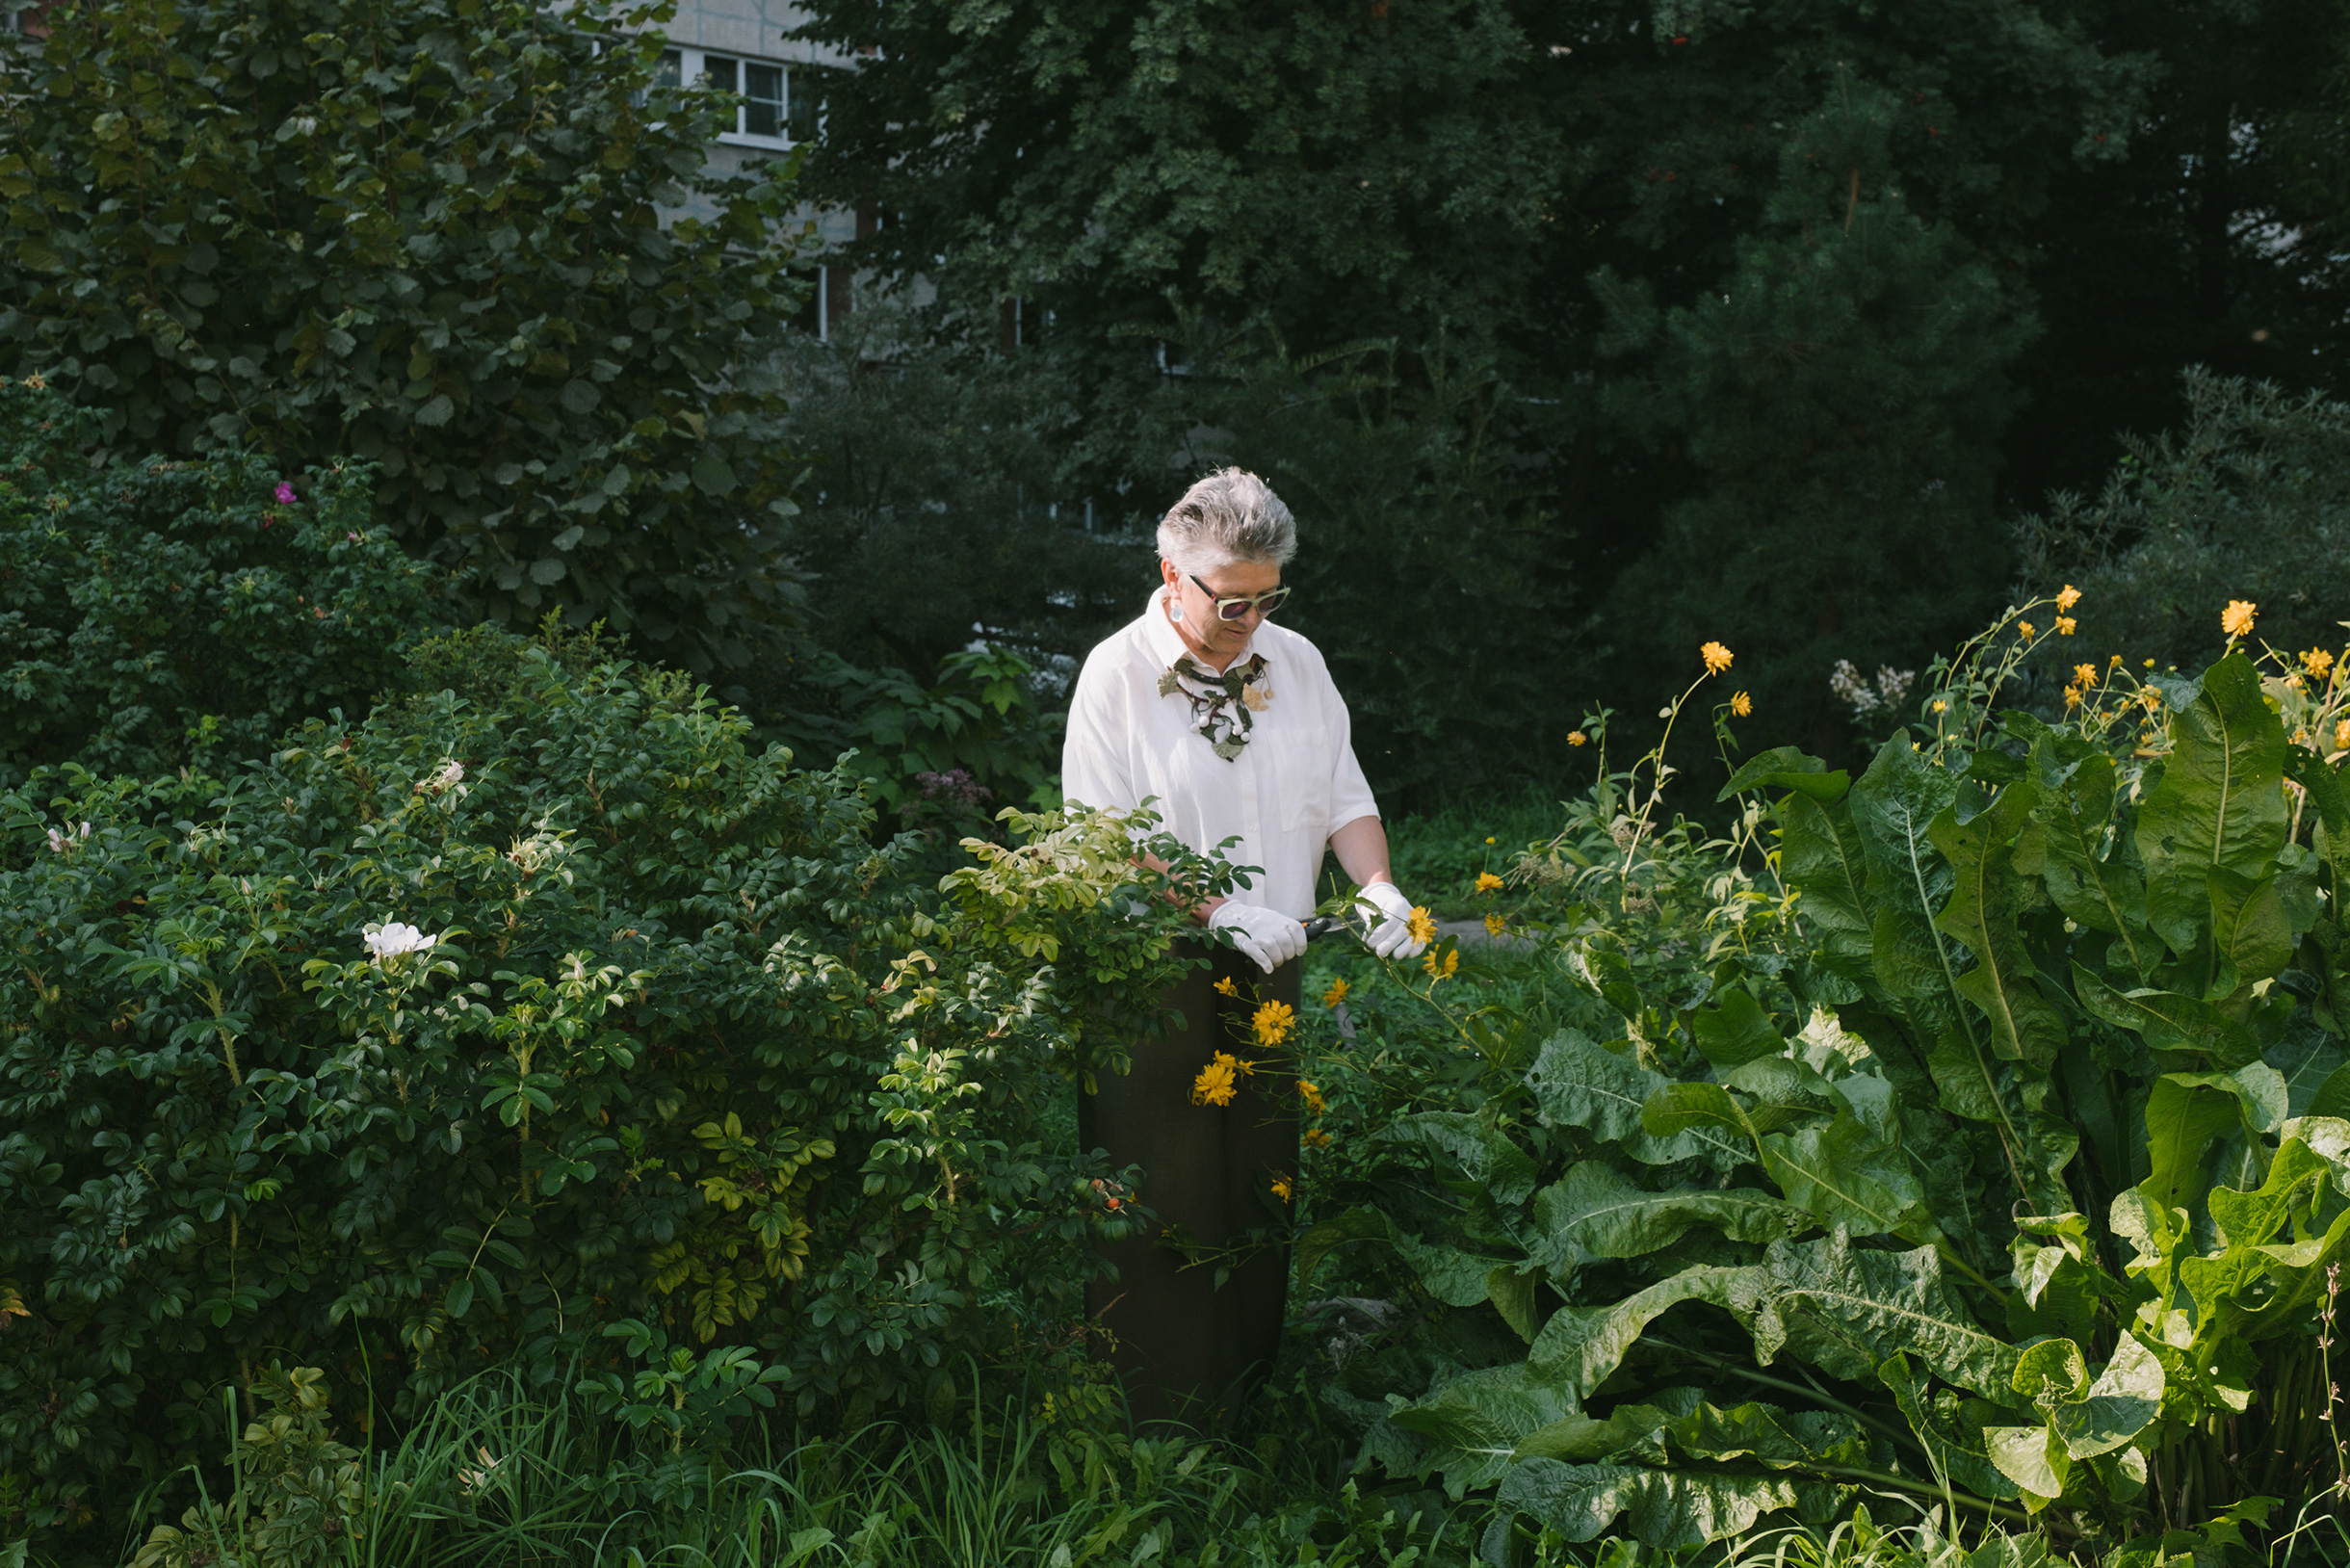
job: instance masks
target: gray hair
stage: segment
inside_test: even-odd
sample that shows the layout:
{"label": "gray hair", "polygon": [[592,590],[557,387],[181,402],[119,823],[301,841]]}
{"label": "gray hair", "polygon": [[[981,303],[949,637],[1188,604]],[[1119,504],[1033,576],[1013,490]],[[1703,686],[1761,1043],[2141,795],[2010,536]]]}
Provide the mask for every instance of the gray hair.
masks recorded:
{"label": "gray hair", "polygon": [[1288,508],[1260,477],[1236,467],[1226,467],[1196,481],[1160,522],[1157,535],[1159,554],[1182,571],[1195,573],[1241,562],[1288,563],[1296,549],[1295,522]]}

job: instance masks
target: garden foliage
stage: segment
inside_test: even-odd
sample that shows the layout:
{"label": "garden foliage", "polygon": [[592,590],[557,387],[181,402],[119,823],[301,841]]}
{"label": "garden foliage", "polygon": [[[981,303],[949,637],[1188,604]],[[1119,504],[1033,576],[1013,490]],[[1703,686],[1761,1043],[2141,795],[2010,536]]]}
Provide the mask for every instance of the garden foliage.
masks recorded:
{"label": "garden foliage", "polygon": [[96,771],[156,775],[199,758],[234,762],[271,750],[287,726],[338,706],[357,713],[400,675],[399,653],[431,628],[432,578],[370,522],[371,467],[342,462],[283,479],[256,455],[230,453],[196,460],[126,457],[103,462],[87,455],[94,416],[33,386],[0,386],[0,784],[21,783],[29,768],[72,762]]}
{"label": "garden foliage", "polygon": [[407,548],[466,572],[468,592],[497,619],[530,623],[548,606],[631,633],[661,656],[698,669],[741,666],[774,637],[791,596],[773,535],[797,468],[772,437],[777,399],[763,361],[796,308],[788,162],[725,174],[706,155],[732,100],[702,89],[657,86],[660,6],[396,3],[365,6],[312,0],[254,8],[189,0],[44,7],[45,38],[0,37],[0,372],[39,375],[104,416],[106,440],[118,452],[255,450],[290,468],[354,457],[378,465],[378,514]]}
{"label": "garden foliage", "polygon": [[1325,1396],[1363,1422],[1365,1461],[1481,1490],[1530,1529],[1571,1543],[1620,1530],[1659,1548],[1701,1544],[1779,1515],[1824,1523],[1867,1488],[2017,1521],[2035,1515],[2063,1542],[2141,1561],[2233,1550],[2279,1505],[2321,1507],[2343,1470],[2318,1332],[2350,1232],[2350,1098],[2338,897],[2350,860],[2336,667],[2325,656],[2261,670],[2239,648],[2198,676],[2131,681],[2108,666],[2063,724],[1982,704],[2030,648],[2010,614],[1976,663],[1960,661],[1857,779],[1787,746],[1749,759],[1724,792],[1745,810],[1733,843],[1653,823],[1656,779],[1605,782],[1560,835],[1517,859],[1515,912],[1544,989],[1477,996],[1442,957],[1409,979],[1369,976],[1317,1077],[1346,1112],[1313,1177],[1317,1220],[1301,1239],[1300,1274],[1395,1290],[1427,1309],[1361,1338]]}
{"label": "garden foliage", "polygon": [[[947,898],[906,874],[911,841],[872,842],[872,811],[847,775],[798,771],[680,676],[481,632],[421,651],[451,688],[388,702],[366,720],[312,721],[264,765],[144,783],[45,771],[0,802],[0,1458],[35,1526],[120,1525],[133,1495],[187,1499],[181,1469],[218,1432],[220,1389],[249,1387],[264,1356],[324,1369],[346,1426],[365,1398],[405,1421],[468,1372],[502,1365],[549,1394],[581,1391],[656,1443],[692,1453],[776,1398],[816,1424],[953,1404],[957,1378],[1058,1346],[1088,1269],[1084,1240],[1141,1221],[1106,1202],[1065,1129],[1069,1079],[1120,1063],[1127,1040],[1157,1024],[1179,914],[1129,857],[1135,824],[1106,817],[1023,819],[1021,848],[987,846]],[[1164,840],[1182,875],[1215,876]]]}

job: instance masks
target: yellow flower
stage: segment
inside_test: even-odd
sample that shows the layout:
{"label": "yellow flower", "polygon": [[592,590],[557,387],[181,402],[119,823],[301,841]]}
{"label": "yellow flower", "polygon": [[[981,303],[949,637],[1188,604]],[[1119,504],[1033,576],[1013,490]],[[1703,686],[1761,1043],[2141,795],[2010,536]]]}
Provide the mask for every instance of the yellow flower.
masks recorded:
{"label": "yellow flower", "polygon": [[1484,842],[1488,845],[1494,845],[1497,841],[1494,836],[1487,836]]}
{"label": "yellow flower", "polygon": [[2327,676],[2333,669],[2336,658],[2329,652],[2322,649],[2311,649],[2300,655],[2304,667],[2311,675],[2321,678]]}
{"label": "yellow flower", "polygon": [[1422,906],[1415,906],[1410,911],[1407,923],[1410,936],[1415,942],[1427,943],[1435,941],[1438,934],[1436,925],[1428,910]]}
{"label": "yellow flower", "polygon": [[1279,1001],[1271,1001],[1263,1005],[1254,1015],[1252,1027],[1255,1037],[1260,1045],[1270,1048],[1280,1045],[1295,1028],[1295,1015],[1289,1006]]}
{"label": "yellow flower", "polygon": [[1350,989],[1348,981],[1343,978],[1334,980],[1322,994],[1321,999],[1324,1006],[1335,1007],[1344,1002]]}
{"label": "yellow flower", "polygon": [[1504,885],[1501,877],[1489,872],[1479,874],[1476,879],[1475,890],[1479,893],[1489,893],[1499,890]]}
{"label": "yellow flower", "polygon": [[2147,712],[2154,713],[2159,708],[2162,699],[2158,692],[2151,688],[2140,691],[2138,699]]}
{"label": "yellow flower", "polygon": [[1287,1177],[1277,1176],[1270,1184],[1270,1191],[1284,1203],[1289,1203],[1292,1196],[1292,1188]]}
{"label": "yellow flower", "polygon": [[2018,621],[2018,629],[2021,637],[2027,642],[2033,640],[2036,635],[2036,628],[2029,621]]}
{"label": "yellow flower", "polygon": [[1298,1079],[1296,1085],[1302,1100],[1310,1111],[1318,1116],[1323,1113],[1325,1110],[1324,1098],[1317,1085],[1306,1080]]}
{"label": "yellow flower", "polygon": [[2152,658],[2148,658],[2143,661],[2142,667],[2149,669],[2153,669],[2155,665],[2155,660]]}
{"label": "yellow flower", "polygon": [[2350,719],[2337,721],[2334,733],[2334,749],[2337,751],[2350,751]]}
{"label": "yellow flower", "polygon": [[1938,714],[1945,712],[1948,706],[1945,699],[1937,698],[1931,703],[1931,711]]}
{"label": "yellow flower", "polygon": [[1231,1054],[1219,1052],[1196,1077],[1191,1095],[1193,1104],[1220,1107],[1229,1105],[1236,1095],[1239,1062]]}
{"label": "yellow flower", "polygon": [[1501,936],[1506,927],[1506,921],[1504,917],[1497,913],[1484,916],[1484,925],[1490,938],[1498,938]]}
{"label": "yellow flower", "polygon": [[2055,628],[2059,635],[2069,637],[2075,635],[2076,628],[2076,622],[2073,617],[2060,615],[2055,622]]}
{"label": "yellow flower", "polygon": [[2076,687],[2069,686],[2064,689],[2064,695],[2068,712],[2080,706],[2082,699],[2081,691]]}
{"label": "yellow flower", "polygon": [[2240,600],[2231,600],[2221,617],[2223,632],[2232,640],[2245,636],[2252,631],[2258,612],[2256,603]]}
{"label": "yellow flower", "polygon": [[1580,747],[1587,744],[1587,738],[1581,730],[1573,730],[1567,737],[1567,743],[1572,746]]}
{"label": "yellow flower", "polygon": [[1752,699],[1747,692],[1741,691],[1734,694],[1731,700],[1730,707],[1734,717],[1744,718],[1751,716],[1753,709]]}
{"label": "yellow flower", "polygon": [[2091,689],[2099,686],[2100,672],[2094,664],[2081,664],[2075,666],[2075,685],[2084,689]]}
{"label": "yellow flower", "polygon": [[1231,998],[1238,998],[1239,994],[1237,986],[1233,979],[1228,976],[1214,982],[1213,989],[1218,993]]}
{"label": "yellow flower", "polygon": [[1329,1134],[1319,1128],[1306,1130],[1302,1139],[1303,1143],[1310,1147],[1321,1148],[1330,1146],[1332,1140]]}
{"label": "yellow flower", "polygon": [[1438,951],[1432,950],[1423,956],[1423,967],[1430,976],[1437,980],[1449,979],[1456,973],[1458,964],[1458,950],[1448,949],[1442,952],[1441,958]]}
{"label": "yellow flower", "polygon": [[2076,604],[2081,596],[2081,592],[2072,585],[2066,584],[2054,601],[2059,611],[2068,612]]}
{"label": "yellow flower", "polygon": [[1718,675],[1732,666],[1733,653],[1719,641],[1710,640],[1701,645],[1700,653],[1708,675]]}
{"label": "yellow flower", "polygon": [[2113,668],[2121,668],[2125,663],[2124,655],[2116,654],[2109,658],[2109,666]]}

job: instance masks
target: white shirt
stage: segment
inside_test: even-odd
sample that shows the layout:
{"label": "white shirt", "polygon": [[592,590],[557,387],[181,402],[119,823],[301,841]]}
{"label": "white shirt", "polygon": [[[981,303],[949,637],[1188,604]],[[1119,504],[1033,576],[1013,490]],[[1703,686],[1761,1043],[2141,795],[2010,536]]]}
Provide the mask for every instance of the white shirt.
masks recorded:
{"label": "white shirt", "polygon": [[1197,729],[1191,705],[1182,693],[1161,695],[1160,677],[1189,651],[1165,614],[1163,587],[1138,618],[1092,649],[1076,683],[1061,764],[1064,797],[1088,806],[1132,810],[1151,797],[1165,828],[1192,849],[1207,853],[1235,835],[1240,841],[1225,851],[1232,864],[1263,868],[1234,899],[1302,919],[1312,916],[1324,848],[1334,829],[1378,811],[1350,745],[1350,718],[1319,653],[1307,638],[1262,620],[1235,665],[1260,654],[1266,661],[1269,703],[1254,713],[1246,745],[1228,762]]}

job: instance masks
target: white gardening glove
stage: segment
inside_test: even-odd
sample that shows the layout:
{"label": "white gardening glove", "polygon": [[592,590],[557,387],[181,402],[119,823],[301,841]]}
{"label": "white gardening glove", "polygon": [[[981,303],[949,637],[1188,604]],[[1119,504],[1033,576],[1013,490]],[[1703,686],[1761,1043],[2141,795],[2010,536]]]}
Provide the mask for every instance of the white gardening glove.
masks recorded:
{"label": "white gardening glove", "polygon": [[1227,900],[1212,912],[1207,923],[1211,930],[1231,930],[1234,946],[1267,973],[1306,952],[1307,941],[1303,923],[1273,910]]}
{"label": "white gardening glove", "polygon": [[1382,881],[1367,884],[1359,895],[1358,907],[1368,906],[1372,922],[1363,939],[1372,954],[1381,958],[1411,958],[1420,955],[1428,944],[1414,937],[1410,928],[1412,903],[1394,883]]}

